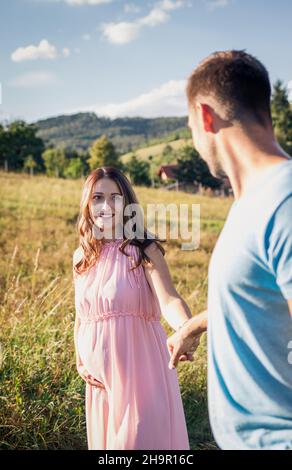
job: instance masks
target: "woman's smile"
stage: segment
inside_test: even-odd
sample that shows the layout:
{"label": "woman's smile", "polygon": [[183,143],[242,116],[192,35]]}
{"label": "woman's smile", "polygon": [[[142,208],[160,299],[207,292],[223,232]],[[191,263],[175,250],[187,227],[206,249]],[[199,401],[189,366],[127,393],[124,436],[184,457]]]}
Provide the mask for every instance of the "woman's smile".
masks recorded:
{"label": "woman's smile", "polygon": [[104,219],[109,219],[113,217],[114,217],[115,214],[99,214],[97,217]]}

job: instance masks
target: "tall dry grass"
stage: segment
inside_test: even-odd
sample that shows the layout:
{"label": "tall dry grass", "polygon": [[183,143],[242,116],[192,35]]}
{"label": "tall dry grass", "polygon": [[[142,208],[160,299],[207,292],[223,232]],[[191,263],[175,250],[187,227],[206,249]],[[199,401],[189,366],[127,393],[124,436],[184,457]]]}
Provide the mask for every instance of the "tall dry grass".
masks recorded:
{"label": "tall dry grass", "polygon": [[[72,275],[72,254],[78,243],[75,227],[83,180],[75,181],[0,172],[0,234],[0,325],[0,449],[86,449],[85,404],[85,384],[76,372],[73,332],[75,314]],[[166,244],[166,256],[176,288],[188,303],[193,313],[197,314],[206,307],[208,262],[216,239],[222,227],[231,203],[231,199],[219,199],[147,188],[135,188],[141,204],[145,207],[148,202],[201,204],[201,241],[199,249],[194,251],[181,251],[179,241],[173,240]],[[206,335],[204,335],[193,363],[180,363],[178,369],[181,390],[192,449],[216,448],[209,426],[206,395]],[[166,332],[171,335],[171,330],[162,318]]]}

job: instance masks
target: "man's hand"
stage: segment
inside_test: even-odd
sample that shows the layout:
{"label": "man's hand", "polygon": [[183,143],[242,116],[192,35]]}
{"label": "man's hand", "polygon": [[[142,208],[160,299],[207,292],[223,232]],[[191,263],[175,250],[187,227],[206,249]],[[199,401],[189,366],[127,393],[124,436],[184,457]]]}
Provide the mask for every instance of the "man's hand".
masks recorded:
{"label": "man's hand", "polygon": [[178,330],[171,336],[167,340],[167,344],[168,350],[170,354],[169,368],[172,369],[176,367],[179,360],[193,360],[193,355],[197,348],[199,344],[201,335],[207,330],[208,316],[207,310],[205,310],[199,314],[194,316],[190,319]]}
{"label": "man's hand", "polygon": [[172,369],[176,367],[179,360],[184,361],[188,360],[192,361],[194,360],[193,355],[199,345],[200,339],[202,333],[194,337],[188,336],[184,336],[183,331],[179,330],[167,339],[167,344],[168,350],[170,354],[169,368]]}

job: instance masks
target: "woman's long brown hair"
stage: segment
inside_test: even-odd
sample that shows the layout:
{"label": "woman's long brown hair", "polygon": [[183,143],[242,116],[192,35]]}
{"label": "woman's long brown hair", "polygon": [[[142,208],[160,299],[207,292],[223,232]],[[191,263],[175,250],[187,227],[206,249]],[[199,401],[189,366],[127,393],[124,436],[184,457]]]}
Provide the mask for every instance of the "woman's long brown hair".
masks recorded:
{"label": "woman's long brown hair", "polygon": [[[119,170],[113,167],[100,167],[91,172],[84,183],[80,205],[80,210],[77,221],[77,230],[79,237],[79,244],[82,249],[83,257],[73,267],[75,274],[83,274],[98,261],[103,243],[93,236],[93,231],[94,221],[91,216],[89,205],[91,200],[95,183],[103,177],[107,177],[115,181],[123,196],[124,200],[124,208],[129,204],[139,204],[137,197],[128,178]],[[124,228],[126,223],[131,217],[127,215],[123,214],[123,241],[119,249],[124,255],[129,256],[124,250],[128,244],[132,244],[138,246],[140,255],[137,265],[129,269],[136,269],[140,264],[152,263],[144,251],[147,246],[154,241],[165,256],[165,251],[160,242],[166,240],[161,240],[154,236],[149,237],[150,233],[146,230],[145,225],[138,230],[138,233],[143,233],[143,237],[139,239],[135,238],[128,239],[125,237]]]}

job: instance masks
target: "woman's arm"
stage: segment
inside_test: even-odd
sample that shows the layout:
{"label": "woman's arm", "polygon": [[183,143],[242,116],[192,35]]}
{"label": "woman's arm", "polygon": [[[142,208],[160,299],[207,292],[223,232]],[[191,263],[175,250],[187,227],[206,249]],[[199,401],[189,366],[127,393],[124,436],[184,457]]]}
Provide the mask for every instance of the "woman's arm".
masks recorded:
{"label": "woman's arm", "polygon": [[144,267],[145,274],[153,293],[157,296],[162,314],[165,319],[174,330],[179,330],[177,329],[193,316],[188,306],[176,290],[173,284],[167,263],[162,253],[157,246],[155,242],[152,242],[145,250],[146,256],[147,254],[153,264],[145,266]]}

